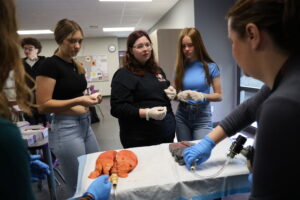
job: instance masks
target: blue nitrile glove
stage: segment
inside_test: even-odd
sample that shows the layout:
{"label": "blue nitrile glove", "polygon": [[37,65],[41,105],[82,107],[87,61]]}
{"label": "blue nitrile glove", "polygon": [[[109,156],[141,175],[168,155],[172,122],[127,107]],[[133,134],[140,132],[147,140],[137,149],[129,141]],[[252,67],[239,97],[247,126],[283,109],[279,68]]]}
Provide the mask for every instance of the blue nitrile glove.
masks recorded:
{"label": "blue nitrile glove", "polygon": [[253,182],[253,173],[249,173],[248,177],[248,181],[250,182],[251,185]]}
{"label": "blue nitrile glove", "polygon": [[107,200],[109,199],[112,185],[110,181],[107,179],[109,179],[108,175],[103,175],[99,177],[88,187],[88,188],[86,192],[83,196],[85,196],[87,193],[93,196],[95,200]]}
{"label": "blue nitrile glove", "polygon": [[46,179],[48,177],[46,176],[50,174],[49,166],[43,162],[39,160],[42,157],[39,155],[30,155],[31,161],[30,160],[31,177],[31,181],[33,182]]}
{"label": "blue nitrile glove", "polygon": [[184,160],[187,168],[190,169],[192,165],[197,159],[196,164],[199,165],[207,160],[210,156],[211,152],[215,145],[214,141],[210,138],[211,137],[206,136],[197,144],[192,146],[185,149],[184,152]]}

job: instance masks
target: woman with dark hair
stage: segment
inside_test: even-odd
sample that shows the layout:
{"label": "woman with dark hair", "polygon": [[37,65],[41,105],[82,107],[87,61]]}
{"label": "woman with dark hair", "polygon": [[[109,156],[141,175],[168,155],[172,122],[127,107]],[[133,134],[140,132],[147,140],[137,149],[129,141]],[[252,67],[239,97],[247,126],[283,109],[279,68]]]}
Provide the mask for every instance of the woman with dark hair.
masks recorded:
{"label": "woman with dark hair", "polygon": [[175,118],[171,106],[170,101],[164,91],[166,89],[170,86],[170,82],[166,78],[165,74],[155,61],[152,47],[152,43],[147,33],[141,30],[137,30],[130,34],[127,41],[127,50],[124,62],[124,67],[121,68],[114,74],[111,86],[111,114],[119,120],[121,142],[124,148],[154,145],[162,143],[172,143],[175,136]]}
{"label": "woman with dark hair", "polygon": [[238,0],[227,14],[228,22],[228,36],[232,44],[232,53],[240,68],[248,75],[264,82],[265,86],[253,97],[241,105],[200,142],[192,147],[187,148],[184,152],[184,159],[188,170],[195,161],[199,165],[208,159],[214,146],[226,137],[234,134],[233,130],[238,130],[253,121],[257,121],[258,126],[257,130],[253,163],[253,176],[250,200],[265,200],[298,199],[297,186],[292,180],[296,178],[295,174],[298,170],[299,156],[295,152],[299,151],[298,146],[300,115],[300,37],[300,1],[296,0]]}
{"label": "woman with dark hair", "polygon": [[66,179],[69,193],[71,196],[75,192],[77,180],[78,166],[77,157],[82,155],[99,151],[99,145],[90,124],[90,120],[89,107],[101,102],[101,99],[90,96],[83,96],[87,86],[87,82],[85,78],[85,69],[73,59],[80,50],[83,39],[83,33],[81,27],[74,21],[66,19],[62,19],[57,23],[54,34],[58,47],[53,56],[46,59],[37,71],[36,85],[36,90],[38,109],[40,113],[54,113],[52,120],[51,129],[49,136],[49,146],[59,160],[61,169]]}
{"label": "woman with dark hair", "polygon": [[[201,139],[212,130],[212,122],[211,115],[212,117],[210,102],[222,101],[220,72],[218,67],[208,54],[199,31],[195,28],[186,28],[181,31],[179,38],[176,68],[175,85],[176,90],[179,91],[177,97],[180,102],[176,114],[176,134],[178,141],[188,141]],[[214,90],[211,92],[211,88]]]}

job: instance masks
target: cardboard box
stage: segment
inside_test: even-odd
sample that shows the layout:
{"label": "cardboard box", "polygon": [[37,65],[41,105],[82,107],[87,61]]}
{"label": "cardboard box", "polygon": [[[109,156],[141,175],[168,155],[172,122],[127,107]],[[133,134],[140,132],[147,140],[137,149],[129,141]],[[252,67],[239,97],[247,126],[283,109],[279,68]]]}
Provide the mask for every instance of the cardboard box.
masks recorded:
{"label": "cardboard box", "polygon": [[22,137],[23,139],[27,144],[29,146],[35,143],[35,138],[34,137],[36,136],[32,135],[23,135],[22,133]]}
{"label": "cardboard box", "polygon": [[22,127],[20,129],[22,136],[27,136],[26,138],[30,137],[28,136],[33,136],[34,142],[34,143],[37,142],[42,141],[43,139],[48,137],[48,128],[46,128],[40,125],[34,125],[30,126]]}

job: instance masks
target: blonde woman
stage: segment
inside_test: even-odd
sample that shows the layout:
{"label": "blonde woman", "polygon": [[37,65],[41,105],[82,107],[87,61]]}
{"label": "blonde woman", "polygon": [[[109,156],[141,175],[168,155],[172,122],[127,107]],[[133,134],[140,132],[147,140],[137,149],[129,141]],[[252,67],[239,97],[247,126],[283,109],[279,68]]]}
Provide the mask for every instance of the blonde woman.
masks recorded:
{"label": "blonde woman", "polygon": [[84,96],[83,93],[87,87],[84,68],[75,62],[73,58],[80,51],[83,38],[83,33],[81,27],[74,21],[66,19],[62,19],[57,23],[54,34],[58,47],[54,55],[46,59],[37,71],[36,84],[36,95],[40,113],[54,113],[51,126],[51,130],[49,134],[49,146],[59,160],[62,171],[66,178],[69,194],[70,196],[75,192],[77,180],[78,166],[77,157],[82,155],[99,151],[99,145],[90,124],[90,120],[89,107],[101,102],[101,98],[89,96]]}

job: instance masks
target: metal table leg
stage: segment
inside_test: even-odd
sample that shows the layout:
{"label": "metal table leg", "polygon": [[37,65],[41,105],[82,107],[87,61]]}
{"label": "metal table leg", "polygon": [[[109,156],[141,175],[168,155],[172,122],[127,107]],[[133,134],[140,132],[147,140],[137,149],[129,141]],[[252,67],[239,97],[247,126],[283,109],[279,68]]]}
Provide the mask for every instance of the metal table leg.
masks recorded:
{"label": "metal table leg", "polygon": [[55,181],[53,168],[52,163],[51,153],[49,148],[48,144],[44,144],[46,145],[43,145],[42,150],[45,157],[45,160],[49,166],[49,169],[51,173],[47,176],[48,184],[50,195],[51,200],[57,200],[56,188],[56,184]]}

